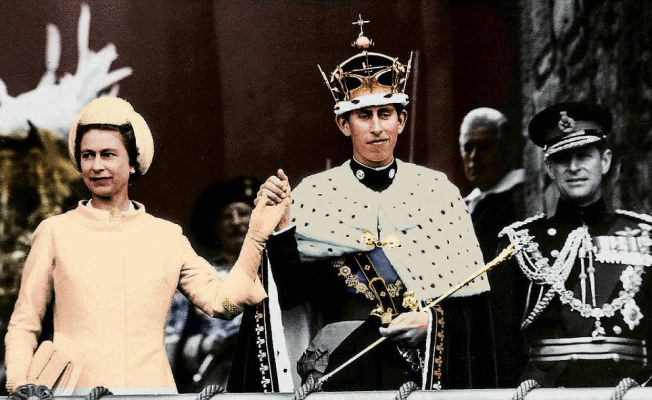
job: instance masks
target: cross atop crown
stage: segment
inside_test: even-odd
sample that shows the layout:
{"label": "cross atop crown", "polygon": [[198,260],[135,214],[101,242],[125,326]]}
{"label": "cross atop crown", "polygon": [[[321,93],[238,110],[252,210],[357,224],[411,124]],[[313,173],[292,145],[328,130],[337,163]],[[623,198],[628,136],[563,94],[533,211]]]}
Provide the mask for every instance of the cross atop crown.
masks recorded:
{"label": "cross atop crown", "polygon": [[355,22],[352,23],[352,25],[359,25],[360,29],[359,37],[364,35],[363,29],[363,25],[370,22],[369,20],[363,20],[361,16],[361,14],[359,14],[359,19]]}

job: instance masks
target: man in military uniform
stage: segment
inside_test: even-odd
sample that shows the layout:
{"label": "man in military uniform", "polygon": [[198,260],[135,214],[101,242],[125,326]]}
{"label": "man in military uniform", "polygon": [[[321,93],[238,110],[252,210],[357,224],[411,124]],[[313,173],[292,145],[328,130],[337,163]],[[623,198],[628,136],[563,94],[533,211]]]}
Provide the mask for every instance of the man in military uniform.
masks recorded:
{"label": "man in military uniform", "polygon": [[[410,379],[425,389],[487,387],[495,386],[495,365],[487,299],[488,283],[484,275],[433,309],[425,307],[428,300],[436,298],[483,266],[482,257],[469,215],[457,188],[441,173],[396,159],[393,154],[397,139],[406,125],[408,96],[404,93],[410,67],[387,55],[366,51],[372,41],[363,35],[360,19],[360,35],[355,43],[362,51],[340,64],[325,80],[336,102],[334,109],[338,130],[351,139],[353,156],[342,165],[307,178],[293,192],[292,219],[279,225],[280,232],[267,245],[274,278],[278,286],[281,307],[287,308],[308,299],[320,310],[323,326],[299,361],[299,370],[305,379],[318,378],[332,371],[382,335],[390,339],[324,383],[325,390],[355,390],[396,389]],[[280,173],[268,179],[261,189],[277,202],[288,193],[288,177]]]}
{"label": "man in military uniform", "polygon": [[649,358],[652,330],[650,315],[652,311],[649,270],[652,260],[650,253],[652,220],[650,216],[627,211],[609,212],[602,197],[602,183],[611,166],[612,154],[605,141],[612,127],[612,115],[601,106],[578,103],[561,103],[543,110],[533,118],[529,125],[529,134],[532,141],[544,150],[546,171],[559,190],[560,196],[554,215],[547,217],[541,215],[510,225],[501,232],[518,248],[516,258],[524,279],[525,314],[521,327],[530,348],[530,360],[522,379],[534,379],[545,387],[615,386],[622,378],[629,377],[641,382],[650,376]]}

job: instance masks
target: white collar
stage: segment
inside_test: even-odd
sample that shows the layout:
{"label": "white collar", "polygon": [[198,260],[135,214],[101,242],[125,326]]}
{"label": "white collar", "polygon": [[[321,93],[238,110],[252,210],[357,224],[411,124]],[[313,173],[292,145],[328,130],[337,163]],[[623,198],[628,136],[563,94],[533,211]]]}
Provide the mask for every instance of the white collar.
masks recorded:
{"label": "white collar", "polygon": [[[137,209],[132,201],[129,201],[129,207],[127,211],[134,211]],[[92,199],[89,199],[87,203],[86,204],[87,207],[92,207]]]}
{"label": "white collar", "polygon": [[351,158],[357,163],[367,168],[372,169],[376,171],[381,171],[386,169],[390,167],[393,163],[395,159],[396,158],[392,158],[392,159],[388,165],[380,167],[371,167],[361,162],[354,157]]}
{"label": "white collar", "polygon": [[491,188],[483,192],[478,188],[473,189],[464,199],[467,204],[468,212],[472,213],[479,202],[484,199],[488,195],[502,193],[512,189],[515,186],[525,181],[525,173],[524,169],[518,169],[516,170],[512,170],[505,174],[499,182]]}

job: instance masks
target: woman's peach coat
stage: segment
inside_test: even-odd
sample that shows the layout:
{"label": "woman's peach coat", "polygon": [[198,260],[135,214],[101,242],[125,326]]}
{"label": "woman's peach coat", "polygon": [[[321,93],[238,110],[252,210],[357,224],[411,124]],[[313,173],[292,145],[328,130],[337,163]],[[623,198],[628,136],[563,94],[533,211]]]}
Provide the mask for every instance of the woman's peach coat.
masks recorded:
{"label": "woman's peach coat", "polygon": [[19,296],[6,334],[6,358],[8,385],[15,387],[25,383],[30,362],[36,348],[43,316],[50,301],[54,304],[54,344],[64,351],[74,355],[82,369],[74,393],[82,393],[101,384],[115,393],[176,393],[176,388],[164,347],[165,322],[174,295],[177,288],[209,315],[224,314],[223,302],[226,297],[235,305],[256,304],[266,296],[259,281],[237,265],[223,282],[210,264],[194,252],[179,226],[146,213],[143,205],[136,202],[137,210],[116,214],[86,206],[81,201],[75,210],[47,219],[40,224],[33,236],[33,245],[24,268]]}

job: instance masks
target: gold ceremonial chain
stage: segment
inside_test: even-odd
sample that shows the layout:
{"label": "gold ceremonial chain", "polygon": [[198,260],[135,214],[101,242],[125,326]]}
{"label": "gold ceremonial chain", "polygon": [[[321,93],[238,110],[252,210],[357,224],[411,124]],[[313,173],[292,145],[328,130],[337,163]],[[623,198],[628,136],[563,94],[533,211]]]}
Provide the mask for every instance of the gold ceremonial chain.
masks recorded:
{"label": "gold ceremonial chain", "polygon": [[[437,298],[427,304],[425,308],[432,308],[456,292],[469,284],[481,275],[487,272],[496,266],[512,257],[516,252],[514,245],[510,244],[508,247],[501,251],[499,255],[491,261],[467,278],[459,283]],[[384,336],[375,341],[338,367],[329,373],[319,379],[317,385],[323,385],[326,381],[346,367],[383,342],[388,338]]]}
{"label": "gold ceremonial chain", "polygon": [[[523,330],[530,326],[545,309],[557,293],[562,304],[579,313],[582,317],[595,319],[595,327],[592,333],[593,337],[605,336],[606,332],[601,322],[602,318],[612,318],[619,310],[631,330],[637,325],[643,316],[634,299],[641,286],[641,276],[644,272],[644,265],[649,265],[649,258],[644,257],[648,252],[650,242],[648,225],[643,223],[643,236],[640,229],[617,232],[618,237],[598,237],[598,245],[594,246],[586,226],[579,227],[569,234],[554,263],[551,266],[539,250],[538,245],[528,233],[510,233],[510,240],[521,242],[523,251],[517,255],[520,268],[532,284],[551,285],[545,293],[542,285],[539,299],[522,323],[520,328]],[[632,262],[622,273],[620,277],[623,287],[616,298],[598,307],[596,298],[595,271],[594,260],[625,264]],[[564,287],[576,260],[579,260],[580,272],[580,298],[576,298],[574,292]],[[640,247],[645,248],[645,254],[638,254]],[[589,300],[587,291],[591,291]]]}

